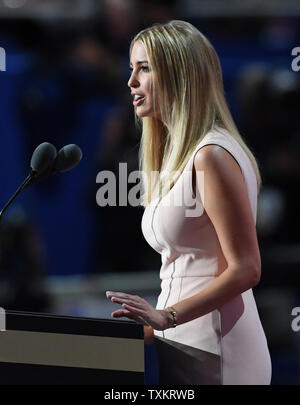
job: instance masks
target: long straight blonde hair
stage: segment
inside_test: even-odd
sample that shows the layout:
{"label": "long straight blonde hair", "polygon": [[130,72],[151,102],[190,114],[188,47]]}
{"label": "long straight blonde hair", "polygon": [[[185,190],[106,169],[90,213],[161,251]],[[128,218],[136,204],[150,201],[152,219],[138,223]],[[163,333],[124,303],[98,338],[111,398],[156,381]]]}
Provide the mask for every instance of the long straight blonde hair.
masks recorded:
{"label": "long straight blonde hair", "polygon": [[[151,117],[136,118],[136,122],[142,125],[142,134],[139,153],[139,167],[144,176],[142,180],[143,190],[141,197],[141,205],[146,206],[159,193],[162,197],[169,191],[184,168],[196,147],[206,134],[216,126],[226,129],[239,143],[249,157],[255,171],[259,191],[261,184],[261,178],[257,162],[252,152],[247,146],[239,133],[225,100],[222,73],[219,59],[213,46],[203,34],[190,23],[183,21],[174,20],[164,24],[156,24],[139,32],[133,39],[130,46],[130,55],[135,42],[139,41],[144,45],[149,61],[153,76],[153,90],[154,110],[159,112],[161,120]],[[153,172],[159,174],[153,181]]]}

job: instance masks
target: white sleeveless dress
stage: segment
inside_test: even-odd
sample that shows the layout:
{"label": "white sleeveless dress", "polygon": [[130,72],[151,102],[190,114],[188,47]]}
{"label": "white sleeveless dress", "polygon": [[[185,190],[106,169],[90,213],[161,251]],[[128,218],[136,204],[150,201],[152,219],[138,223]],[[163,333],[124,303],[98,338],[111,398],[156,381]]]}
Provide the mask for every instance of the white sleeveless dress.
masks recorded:
{"label": "white sleeveless dress", "polygon": [[[217,128],[207,134],[195,149],[184,170],[169,193],[164,198],[159,197],[153,200],[145,209],[142,220],[142,232],[147,242],[161,255],[162,263],[160,271],[161,289],[156,308],[161,309],[171,306],[184,299],[196,294],[207,286],[221,272],[227,267],[215,229],[204,208],[198,190],[196,197],[193,195],[192,172],[195,154],[203,145],[216,144],[226,149],[235,159],[241,168],[247,188],[250,203],[255,223],[257,207],[257,184],[255,172],[249,158],[236,140],[224,129]],[[252,290],[249,289],[225,304],[219,310],[215,310],[203,316],[165,331],[154,331],[155,335],[220,356],[220,384],[239,385],[237,384],[268,385],[271,381],[271,361],[265,334],[259,316]]]}

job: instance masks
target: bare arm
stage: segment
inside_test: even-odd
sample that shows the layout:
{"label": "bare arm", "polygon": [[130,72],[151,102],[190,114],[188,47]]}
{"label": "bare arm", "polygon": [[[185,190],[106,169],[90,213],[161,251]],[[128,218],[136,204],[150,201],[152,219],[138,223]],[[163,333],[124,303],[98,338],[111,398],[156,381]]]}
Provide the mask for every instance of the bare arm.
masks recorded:
{"label": "bare arm", "polygon": [[204,194],[202,198],[206,212],[213,224],[219,240],[221,248],[228,265],[224,272],[211,282],[207,287],[197,294],[180,302],[173,306],[177,311],[178,324],[183,323],[208,313],[219,308],[232,298],[257,284],[260,279],[261,263],[256,231],[254,220],[249,201],[246,185],[240,167],[231,154],[218,145],[207,145],[198,151],[194,160],[195,171],[204,171]]}

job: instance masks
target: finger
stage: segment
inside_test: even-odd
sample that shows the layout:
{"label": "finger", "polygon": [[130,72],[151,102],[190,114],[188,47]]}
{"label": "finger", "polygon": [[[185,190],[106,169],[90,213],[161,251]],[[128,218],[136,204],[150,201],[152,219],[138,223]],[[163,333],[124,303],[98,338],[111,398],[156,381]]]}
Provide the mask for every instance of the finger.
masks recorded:
{"label": "finger", "polygon": [[117,310],[112,313],[111,316],[115,318],[126,317],[135,321],[139,323],[141,323],[145,325],[149,325],[144,321],[144,319],[131,313],[130,311],[124,310]]}
{"label": "finger", "polygon": [[114,296],[126,295],[125,294],[125,293],[110,291],[106,291],[106,295],[109,299],[110,298]]}
{"label": "finger", "polygon": [[112,312],[111,316],[114,317],[120,317],[130,315],[130,311],[124,310],[125,309],[120,309],[118,310],[117,310],[113,312]]}
{"label": "finger", "polygon": [[137,317],[137,315],[133,313],[132,312],[122,308],[123,309],[119,309],[113,312],[112,312],[111,316],[116,317],[114,316],[120,317],[124,316],[129,317]]}
{"label": "finger", "polygon": [[107,291],[106,294],[107,298],[111,298],[110,299],[113,297],[124,298],[128,299],[133,296],[130,295],[126,293],[120,292]]}
{"label": "finger", "polygon": [[111,301],[115,303],[124,304],[124,303],[135,308],[141,309],[141,311],[144,307],[143,303],[136,301],[132,301],[132,299],[113,297],[112,296]]}
{"label": "finger", "polygon": [[145,315],[145,311],[142,309],[135,306],[133,306],[127,303],[123,303],[122,306],[125,309],[139,316],[143,316]]}
{"label": "finger", "polygon": [[144,299],[136,295],[132,295],[127,293],[120,292],[116,292],[108,291],[106,293],[107,298],[111,298],[110,299],[114,297],[118,298],[131,299],[132,301],[141,303],[144,302]]}

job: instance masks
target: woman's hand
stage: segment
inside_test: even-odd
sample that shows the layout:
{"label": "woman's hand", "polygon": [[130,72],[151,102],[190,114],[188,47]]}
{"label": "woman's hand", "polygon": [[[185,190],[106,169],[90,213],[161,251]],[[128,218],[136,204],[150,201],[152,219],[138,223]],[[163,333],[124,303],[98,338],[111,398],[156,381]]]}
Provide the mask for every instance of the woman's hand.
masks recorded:
{"label": "woman's hand", "polygon": [[122,317],[126,317],[144,325],[150,326],[156,330],[163,330],[171,327],[173,322],[172,317],[167,311],[161,310],[157,310],[151,306],[148,302],[139,296],[126,294],[127,293],[107,291],[106,294],[107,298],[114,302],[118,303],[122,305],[122,309],[118,309],[111,314],[112,317],[117,318]]}

